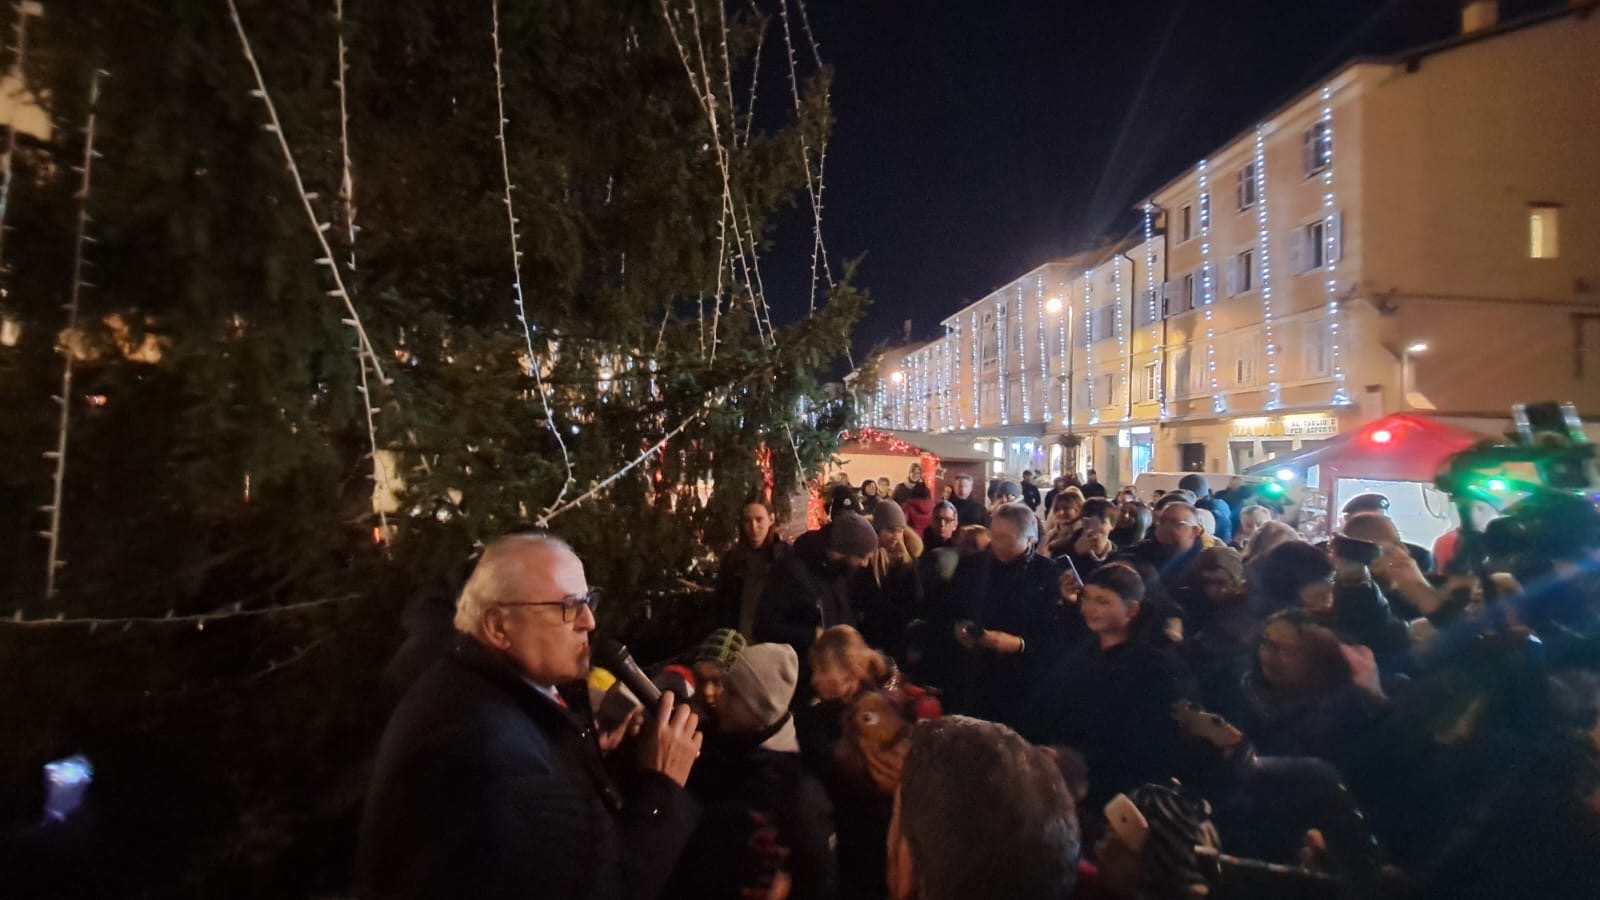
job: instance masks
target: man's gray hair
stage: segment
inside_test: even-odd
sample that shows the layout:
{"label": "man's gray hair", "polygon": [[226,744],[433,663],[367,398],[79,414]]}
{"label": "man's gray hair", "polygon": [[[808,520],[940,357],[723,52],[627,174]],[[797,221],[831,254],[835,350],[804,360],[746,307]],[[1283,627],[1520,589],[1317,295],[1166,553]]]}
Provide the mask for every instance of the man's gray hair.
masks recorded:
{"label": "man's gray hair", "polygon": [[1023,538],[1031,538],[1036,541],[1040,538],[1038,519],[1032,510],[1022,503],[1007,503],[999,506],[992,512],[992,520],[998,521],[1002,520],[1011,523]]}
{"label": "man's gray hair", "polygon": [[1258,526],[1273,520],[1273,512],[1268,508],[1258,504],[1251,504],[1245,506],[1240,512],[1241,522],[1248,519],[1255,520]]}
{"label": "man's gray hair", "polygon": [[954,515],[958,513],[953,503],[946,501],[942,501],[934,505],[934,515],[936,516],[942,511],[947,511]]}
{"label": "man's gray hair", "polygon": [[520,589],[530,575],[528,563],[530,549],[543,549],[572,551],[570,545],[556,536],[542,533],[526,533],[500,537],[488,544],[457,600],[454,624],[456,630],[464,634],[474,634],[479,631],[485,613],[499,603],[521,600]]}

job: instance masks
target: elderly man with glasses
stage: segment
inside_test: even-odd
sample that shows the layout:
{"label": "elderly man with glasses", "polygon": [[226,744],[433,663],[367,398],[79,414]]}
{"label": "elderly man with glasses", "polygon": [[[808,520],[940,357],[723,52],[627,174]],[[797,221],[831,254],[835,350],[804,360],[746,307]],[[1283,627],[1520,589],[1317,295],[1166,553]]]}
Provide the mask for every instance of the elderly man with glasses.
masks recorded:
{"label": "elderly man with glasses", "polygon": [[598,597],[588,586],[582,563],[565,543],[551,536],[524,533],[488,545],[456,604],[457,644],[409,689],[382,737],[361,828],[358,855],[358,888],[364,897],[652,897],[659,894],[698,818],[698,808],[683,787],[702,743],[694,713],[667,694],[641,739],[638,771],[625,786],[614,783],[601,753],[615,748],[622,734],[597,735],[583,682],[589,672],[589,641]]}

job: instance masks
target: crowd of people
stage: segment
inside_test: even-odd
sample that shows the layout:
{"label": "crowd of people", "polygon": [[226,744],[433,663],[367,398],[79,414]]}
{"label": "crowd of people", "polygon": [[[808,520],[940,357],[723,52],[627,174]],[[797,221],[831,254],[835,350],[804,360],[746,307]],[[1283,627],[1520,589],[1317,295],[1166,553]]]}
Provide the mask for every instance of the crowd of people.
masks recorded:
{"label": "crowd of people", "polygon": [[917,469],[902,483],[833,487],[824,524],[785,543],[764,499],[743,507],[738,543],[723,556],[713,598],[719,629],[655,674],[669,691],[618,721],[595,716],[609,699],[584,688],[594,603],[577,556],[551,536],[521,535],[490,544],[456,603],[457,649],[410,686],[384,738],[362,832],[362,884],[371,895],[731,898],[1039,898],[1591,896],[1600,858],[1600,593],[1595,590],[1600,511],[1573,495],[1479,510],[1434,553],[1405,541],[1380,494],[1352,498],[1328,541],[1306,539],[1238,481],[1214,496],[1199,474],[1148,503],[1126,488],[1111,495],[1098,480],[1002,481],[975,497],[973,479],[959,475],[937,493]]}

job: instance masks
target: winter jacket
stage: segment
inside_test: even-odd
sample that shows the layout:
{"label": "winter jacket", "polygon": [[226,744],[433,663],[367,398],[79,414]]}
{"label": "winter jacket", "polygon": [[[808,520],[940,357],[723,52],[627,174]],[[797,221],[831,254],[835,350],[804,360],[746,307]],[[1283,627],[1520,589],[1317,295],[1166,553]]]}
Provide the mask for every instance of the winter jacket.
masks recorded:
{"label": "winter jacket", "polygon": [[1268,687],[1256,671],[1251,671],[1242,679],[1238,695],[1231,701],[1225,701],[1217,711],[1247,735],[1261,754],[1273,756],[1315,757],[1327,761],[1342,771],[1349,771],[1353,756],[1378,719],[1381,710],[1376,701],[1352,683],[1313,695],[1287,696]]}
{"label": "winter jacket", "polygon": [[958,526],[980,525],[986,527],[990,524],[990,514],[983,502],[973,497],[964,498],[952,497],[950,501],[955,507],[958,515]]}
{"label": "winter jacket", "polygon": [[[1060,600],[1058,568],[1047,558],[1034,553],[1004,564],[988,552],[961,560],[941,602],[949,611],[946,622],[972,621],[985,630],[995,630],[1015,635],[1025,641],[1025,652],[1004,657],[983,649],[957,650],[954,655],[954,671],[949,683],[951,710],[1015,726],[1037,676],[1054,656],[1086,631],[1076,610],[1064,610]],[[953,643],[954,635],[947,630],[944,638]]]}
{"label": "winter jacket", "polygon": [[747,738],[708,736],[701,759],[696,764],[687,787],[705,808],[700,823],[681,858],[666,896],[675,900],[740,900],[743,891],[760,883],[762,863],[750,846],[758,829],[771,829],[775,843],[789,851],[782,868],[792,878],[792,900],[823,900],[834,896],[837,875],[832,844],[834,836],[833,809],[821,781],[808,771],[799,753],[770,749]]}
{"label": "winter jacket", "polygon": [[1229,504],[1222,498],[1215,496],[1208,496],[1197,501],[1196,507],[1210,511],[1216,523],[1215,538],[1225,544],[1230,542],[1234,531],[1233,512]]}
{"label": "winter jacket", "polygon": [[561,898],[645,898],[658,896],[698,818],[698,806],[686,791],[659,773],[643,772],[622,790],[607,775],[587,708],[586,691],[572,692],[569,712],[526,682],[517,670],[472,639],[464,637],[409,689],[384,731],[366,801],[357,850],[359,894],[378,898],[522,898],[533,892]]}
{"label": "winter jacket", "polygon": [[1021,486],[1023,501],[1031,510],[1038,511],[1040,507],[1041,497],[1038,487],[1032,481],[1024,481]]}
{"label": "winter jacket", "polygon": [[934,504],[931,499],[924,497],[913,497],[901,504],[908,526],[920,534],[932,525]]}
{"label": "winter jacket", "polygon": [[765,593],[767,581],[780,562],[791,554],[792,548],[773,534],[764,547],[752,551],[741,542],[724,554],[718,571],[715,592],[715,606],[717,613],[717,627],[736,629],[747,635],[751,632],[760,602]]}
{"label": "winter jacket", "polygon": [[843,624],[855,626],[857,622],[851,597],[853,573],[827,561],[811,562],[802,559],[797,552],[778,562],[771,575],[757,615],[752,641],[786,643],[794,648],[801,661],[803,684],[809,677],[807,654],[819,630]]}
{"label": "winter jacket", "polygon": [[1162,783],[1177,772],[1178,728],[1171,714],[1172,704],[1188,693],[1183,668],[1174,653],[1154,640],[1134,639],[1104,650],[1092,634],[1065,655],[1040,680],[1031,697],[1022,734],[1037,743],[1068,746],[1084,754],[1092,782],[1089,808],[1097,809],[1116,794],[1149,782]]}

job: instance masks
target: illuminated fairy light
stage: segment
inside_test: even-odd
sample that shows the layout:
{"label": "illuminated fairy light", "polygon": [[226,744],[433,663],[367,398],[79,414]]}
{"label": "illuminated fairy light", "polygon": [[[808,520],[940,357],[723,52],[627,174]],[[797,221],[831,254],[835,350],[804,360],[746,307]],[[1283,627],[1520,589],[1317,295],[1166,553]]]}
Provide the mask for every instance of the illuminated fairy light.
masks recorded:
{"label": "illuminated fairy light", "polygon": [[[1060,413],[1064,422],[1071,428],[1068,374],[1068,347],[1067,324],[1073,313],[1069,305],[1058,299],[1052,299],[1056,307],[1059,357],[1058,362],[1062,372],[1060,399]],[[1070,284],[1062,284],[1063,294],[1070,290]]]}
{"label": "illuminated fairy light", "polygon": [[1049,423],[1052,419],[1049,403],[1049,363],[1048,359],[1043,274],[1036,276],[1035,313],[1038,333],[1040,386],[1044,393],[1039,402],[1045,423]]}
{"label": "illuminated fairy light", "polygon": [[1278,379],[1278,369],[1273,337],[1272,286],[1268,224],[1268,200],[1266,192],[1266,175],[1264,142],[1265,124],[1256,126],[1254,149],[1258,236],[1257,252],[1260,260],[1260,291],[1262,299],[1263,325],[1263,340],[1266,347],[1266,363],[1268,382],[1268,396],[1264,409],[1278,409],[1281,405],[1281,389]]}
{"label": "illuminated fairy light", "polygon": [[1201,160],[1198,166],[1198,179],[1200,211],[1201,248],[1202,264],[1200,274],[1200,295],[1197,301],[1204,306],[1203,316],[1206,334],[1206,358],[1205,363],[1207,380],[1212,397],[1213,413],[1226,412],[1226,404],[1217,379],[1216,368],[1215,336],[1212,303],[1214,292],[1210,254],[1210,204],[1207,160]]}
{"label": "illuminated fairy light", "polygon": [[[47,600],[55,597],[57,572],[66,564],[60,559],[62,506],[73,393],[73,352],[69,337],[60,342],[63,366],[60,394],[53,398],[60,409],[56,448],[44,455],[54,463],[51,504],[45,509],[50,515],[49,529],[45,534],[48,544],[45,596]],[[73,256],[73,275],[68,302],[64,307],[67,313],[64,334],[70,336],[76,332],[82,289],[89,285],[84,279],[84,249],[88,241],[89,207],[92,183],[93,161],[101,155],[95,150],[96,118],[102,70],[91,73],[87,118],[84,130],[84,149],[80,173],[80,184],[76,197],[78,203]]]}
{"label": "illuminated fairy light", "polygon": [[973,429],[980,427],[981,421],[981,410],[979,398],[979,371],[980,367],[979,350],[979,345],[981,341],[981,334],[979,330],[978,313],[974,309],[970,315],[971,334],[969,338],[971,373],[971,393],[970,402]]}
{"label": "illuminated fairy light", "polygon": [[1158,407],[1158,417],[1164,420],[1167,416],[1166,393],[1164,378],[1164,353],[1160,343],[1160,319],[1157,293],[1156,266],[1156,253],[1153,235],[1154,206],[1147,203],[1143,209],[1143,233],[1146,251],[1146,284],[1147,314],[1151,323],[1151,345],[1153,349],[1155,362],[1155,390]]}
{"label": "illuminated fairy light", "polygon": [[[800,133],[800,147],[804,168],[807,193],[813,215],[813,242],[811,262],[811,281],[810,312],[815,313],[817,283],[820,275],[826,279],[831,290],[835,285],[822,235],[823,175],[826,158],[826,145],[817,152],[818,164],[814,173],[812,167],[813,152],[802,129]],[[803,102],[799,89],[798,66],[795,53],[788,10],[788,0],[780,0],[779,10],[788,66],[793,106],[797,115],[802,112]],[[810,34],[802,6],[797,3],[801,12],[802,24],[809,39]],[[820,68],[819,52],[813,39],[812,50]]]}
{"label": "illuminated fairy light", "polygon": [[997,298],[995,302],[995,327],[997,338],[997,362],[996,367],[999,391],[999,419],[1002,426],[1009,424],[1007,369],[1008,358],[1007,353],[1007,340],[1009,328],[1005,320],[1005,307]]}
{"label": "illuminated fairy light", "polygon": [[[5,225],[14,177],[13,162],[18,128],[12,127],[7,129],[5,148],[0,157],[0,275],[8,275],[9,271],[4,262],[4,239],[8,230]],[[24,73],[27,55],[27,23],[30,16],[43,11],[40,7],[26,3],[16,5],[15,46],[10,75],[19,92],[26,83]],[[0,290],[0,301],[5,300],[5,293]]]}
{"label": "illuminated fairy light", "polygon": [[1124,319],[1124,305],[1122,267],[1122,257],[1120,253],[1112,257],[1112,277],[1115,308],[1114,320],[1117,337],[1121,392],[1124,399],[1124,409],[1123,422],[1131,418],[1131,399],[1128,382],[1128,343],[1125,336]]}
{"label": "illuminated fairy light", "polygon": [[1023,408],[1023,422],[1030,422],[1032,418],[1030,401],[1027,350],[1028,343],[1024,337],[1025,331],[1023,289],[1020,280],[1017,285],[1016,308],[1017,331],[1016,335],[1019,358],[1018,374],[1021,385],[1021,397]]}
{"label": "illuminated fairy light", "polygon": [[[1325,85],[1321,93],[1322,107],[1320,120],[1325,130],[1327,145],[1327,156],[1322,175],[1324,189],[1323,208],[1323,256],[1326,268],[1326,291],[1331,365],[1335,383],[1332,401],[1334,405],[1347,405],[1353,402],[1347,391],[1340,349],[1339,322],[1341,307],[1337,289],[1335,248],[1337,239],[1334,185],[1334,155],[1335,151],[1331,103],[1332,85]],[[1272,358],[1272,349],[1269,336],[1268,340],[1269,366]]]}
{"label": "illuminated fairy light", "polygon": [[[337,40],[336,73],[340,126],[341,177],[338,195],[343,214],[348,255],[347,265],[353,279],[357,268],[356,241],[357,236],[355,190],[349,139],[346,77],[349,69],[344,33],[344,0],[335,0],[335,21]],[[361,359],[358,347],[357,356],[359,379],[357,390],[361,397],[365,422],[371,447],[377,448],[376,417],[379,411],[371,394],[367,368]],[[373,454],[374,480],[386,497],[394,493],[389,480],[389,466]],[[386,540],[390,534],[386,511],[375,494],[371,500],[371,506],[378,516],[380,537]]]}
{"label": "illuminated fairy light", "polygon": [[517,313],[516,318],[523,332],[527,354],[527,371],[534,378],[536,391],[541,401],[547,429],[554,438],[562,458],[565,475],[557,493],[545,512],[560,506],[574,480],[574,464],[553,412],[549,385],[545,382],[539,357],[534,350],[532,334],[534,328],[529,321],[522,278],[518,228],[519,220],[516,216],[512,195],[513,189],[505,130],[508,123],[504,100],[504,85],[498,9],[500,0],[491,0],[491,30],[497,118],[496,138],[500,157],[503,188],[503,202],[506,210],[513,281],[513,299]]}
{"label": "illuminated fairy light", "polygon": [[1083,277],[1084,291],[1084,321],[1086,360],[1086,383],[1088,414],[1088,424],[1093,425],[1099,423],[1099,412],[1095,405],[1094,388],[1095,377],[1093,344],[1095,339],[1093,332],[1093,285],[1094,269],[1086,269]]}

